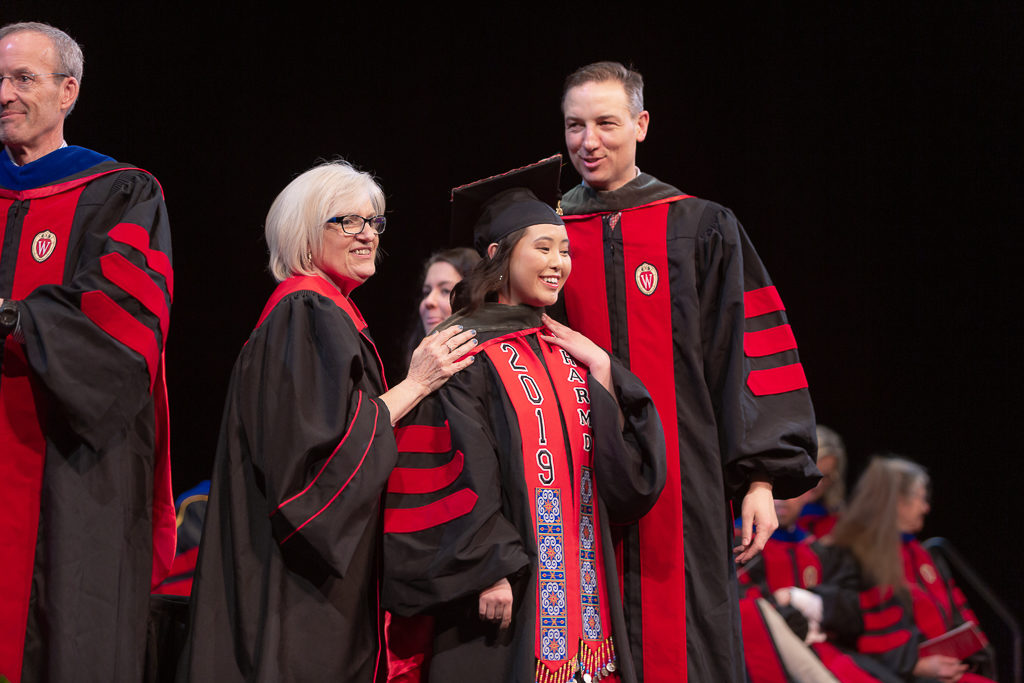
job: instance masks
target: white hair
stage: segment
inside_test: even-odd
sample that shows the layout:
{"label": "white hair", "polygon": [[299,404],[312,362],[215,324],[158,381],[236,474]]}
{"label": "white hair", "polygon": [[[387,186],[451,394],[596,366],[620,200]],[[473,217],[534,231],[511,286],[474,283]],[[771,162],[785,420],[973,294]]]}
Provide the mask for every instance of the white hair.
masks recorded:
{"label": "white hair", "polygon": [[266,217],[265,234],[270,253],[269,268],[278,282],[297,274],[314,275],[319,273],[312,262],[322,251],[324,226],[328,219],[347,212],[357,211],[368,200],[378,216],[385,211],[385,198],[381,188],[369,173],[357,171],[345,160],[337,160],[316,166],[299,175],[284,188],[274,201]]}

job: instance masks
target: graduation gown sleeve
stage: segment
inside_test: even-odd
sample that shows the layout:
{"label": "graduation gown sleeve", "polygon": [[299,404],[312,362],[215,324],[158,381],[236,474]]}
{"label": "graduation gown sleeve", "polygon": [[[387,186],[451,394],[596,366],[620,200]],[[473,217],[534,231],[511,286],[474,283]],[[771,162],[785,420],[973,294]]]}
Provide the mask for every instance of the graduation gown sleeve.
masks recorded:
{"label": "graduation gown sleeve", "polygon": [[774,497],[782,499],[797,496],[819,477],[812,458],[816,450],[813,415],[804,372],[798,358],[796,341],[785,314],[784,305],[742,226],[730,210],[708,201],[701,215],[697,238],[698,295],[700,299],[701,327],[705,378],[716,418],[727,496],[735,500],[745,494],[750,482],[758,477],[772,482]]}
{"label": "graduation gown sleeve", "polygon": [[396,431],[400,460],[389,480],[384,541],[385,562],[384,607],[403,617],[477,593],[501,579],[522,572],[529,564],[521,535],[502,513],[503,494],[494,416],[487,403],[497,397],[480,356],[477,364],[457,374],[440,390],[421,403]]}
{"label": "graduation gown sleeve", "polygon": [[243,354],[236,376],[239,386],[231,392],[237,399],[237,421],[230,422],[227,438],[248,449],[255,475],[263,482],[274,541],[298,560],[312,552],[343,578],[357,543],[378,513],[377,501],[396,458],[388,408],[373,391],[349,319],[331,301],[305,291],[279,304]]}
{"label": "graduation gown sleeve", "polygon": [[27,362],[71,431],[97,452],[136,418],[155,382],[162,363],[173,286],[170,229],[161,189],[155,178],[138,169],[115,173],[116,179],[102,178],[85,187],[77,207],[65,268],[64,283],[39,286],[19,300],[21,325]]}
{"label": "graduation gown sleeve", "polygon": [[911,609],[891,587],[871,585],[853,554],[843,548],[829,547],[823,554],[823,583],[812,590],[823,599],[822,629],[828,634],[829,641],[845,650],[858,665],[885,679],[895,676],[901,679],[909,679],[917,660],[921,633],[914,627]]}

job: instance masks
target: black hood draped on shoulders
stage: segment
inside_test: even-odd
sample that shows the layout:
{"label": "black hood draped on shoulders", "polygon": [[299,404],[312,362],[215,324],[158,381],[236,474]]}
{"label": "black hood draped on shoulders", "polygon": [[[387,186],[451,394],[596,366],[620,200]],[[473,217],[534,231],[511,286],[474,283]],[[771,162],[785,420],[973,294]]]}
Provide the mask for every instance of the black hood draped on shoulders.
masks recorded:
{"label": "black hood draped on shoulders", "polygon": [[581,183],[565,194],[562,199],[562,208],[566,214],[583,214],[622,210],[632,208],[670,197],[686,194],[675,187],[661,181],[647,173],[640,173],[637,177],[618,189],[609,191],[600,191]]}

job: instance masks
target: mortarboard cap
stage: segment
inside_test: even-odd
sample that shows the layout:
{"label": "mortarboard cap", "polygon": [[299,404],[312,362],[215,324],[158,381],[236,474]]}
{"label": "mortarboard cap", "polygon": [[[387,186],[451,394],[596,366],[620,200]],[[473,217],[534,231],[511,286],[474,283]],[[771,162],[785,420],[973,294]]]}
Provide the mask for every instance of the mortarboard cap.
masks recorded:
{"label": "mortarboard cap", "polygon": [[474,248],[485,257],[488,245],[498,241],[512,232],[536,224],[564,224],[556,207],[560,198],[559,182],[562,159],[560,153],[529,165],[452,189],[452,219],[451,230],[452,244],[466,244],[472,241]]}

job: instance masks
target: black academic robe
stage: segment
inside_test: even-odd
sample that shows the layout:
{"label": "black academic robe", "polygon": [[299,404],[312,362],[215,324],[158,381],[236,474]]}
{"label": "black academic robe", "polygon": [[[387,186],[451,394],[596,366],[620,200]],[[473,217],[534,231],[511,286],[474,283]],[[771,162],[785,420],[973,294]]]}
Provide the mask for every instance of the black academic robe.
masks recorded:
{"label": "black academic robe", "polygon": [[173,286],[169,222],[161,188],[151,174],[80,147],[64,147],[19,168],[0,150],[0,297],[16,300],[20,308],[20,331],[7,337],[0,350],[0,676],[13,681],[134,681],[142,677],[150,588],[165,577],[174,549],[174,516],[170,486],[166,394],[162,364]]}
{"label": "black academic robe", "polygon": [[381,646],[382,616],[378,586],[381,496],[397,455],[388,409],[379,396],[386,389],[379,357],[354,306],[321,277],[294,277],[280,284],[236,362],[225,408],[192,596],[189,641],[179,667],[179,678],[198,682],[267,681],[346,681],[372,683],[383,672],[385,661]]}
{"label": "black academic robe", "polygon": [[[509,395],[523,392],[521,386],[507,386],[485,349],[513,337],[523,337],[536,354],[543,343],[536,333],[541,326],[538,309],[490,304],[467,318],[456,317],[447,322],[478,330],[475,363],[455,376],[416,409],[397,431],[400,459],[389,488],[385,526],[385,607],[401,617],[427,612],[436,619],[429,679],[433,682],[475,680],[519,682],[535,680],[538,585],[538,544],[532,511],[545,489],[522,453],[528,425],[521,424]],[[617,363],[612,363],[616,395],[627,423],[620,432],[617,402],[594,380],[589,381],[589,423],[592,429],[594,479],[601,503],[597,520],[604,554],[596,560],[608,590],[599,599],[608,601],[618,667],[624,681],[635,681],[619,596],[611,524],[634,521],[647,512],[664,484],[664,436],[652,402],[641,383]],[[479,619],[477,607],[479,593],[503,577],[511,579],[514,596],[512,625],[506,633]],[[582,419],[578,407],[556,400],[563,422]],[[557,383],[570,368],[559,362],[548,362],[545,373]],[[547,435],[561,431],[548,423]]]}
{"label": "black academic robe", "polygon": [[[823,598],[823,626],[829,641],[813,645],[814,652],[840,680],[861,680],[866,673],[882,683],[935,683],[935,679],[912,675],[919,658],[919,648],[926,639],[942,634],[940,629],[932,633],[920,628],[923,615],[918,614],[928,597],[919,594],[920,585],[908,574],[909,590],[894,591],[892,587],[876,585],[850,550],[833,546],[824,546],[821,553],[824,582],[812,590]],[[972,669],[959,678],[963,683],[992,683],[991,651],[983,650],[966,660]],[[904,566],[909,574],[914,567]]]}
{"label": "black academic robe", "polygon": [[[828,637],[828,641],[812,645],[815,653],[840,680],[876,680],[886,683],[915,680],[911,674],[917,661],[921,634],[915,626],[909,596],[888,586],[880,586],[869,577],[851,551],[840,547],[824,545],[818,547],[823,569],[823,583],[812,588],[823,600],[822,629]],[[873,679],[864,679],[868,674]]]}
{"label": "black academic robe", "polygon": [[727,208],[686,194],[643,173],[620,189],[604,193],[579,185],[564,196],[561,203],[571,244],[573,272],[562,297],[568,324],[617,356],[649,389],[665,428],[669,479],[657,506],[626,535],[623,546],[624,600],[639,677],[651,683],[672,680],[730,682],[744,679],[729,502],[738,503],[754,478],[772,481],[776,498],[791,498],[814,486],[820,475],[814,465],[815,422],[805,379],[781,300],[742,227]]}

